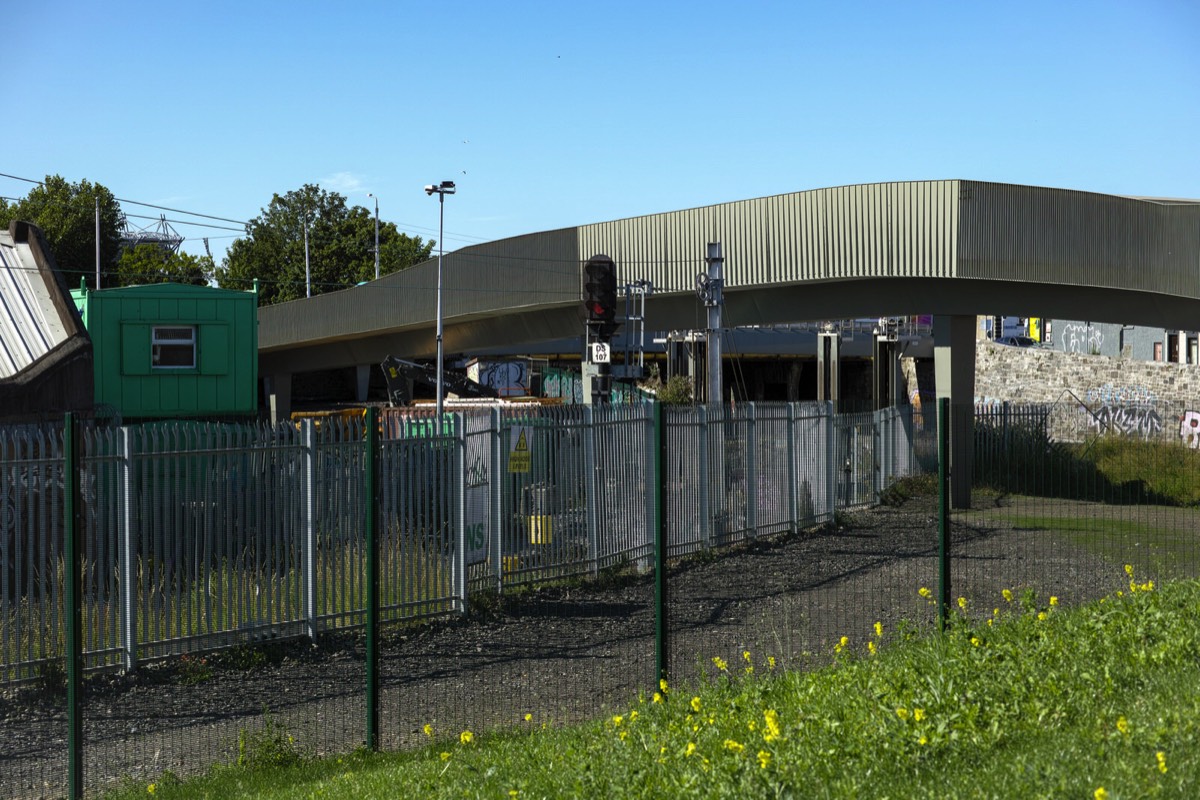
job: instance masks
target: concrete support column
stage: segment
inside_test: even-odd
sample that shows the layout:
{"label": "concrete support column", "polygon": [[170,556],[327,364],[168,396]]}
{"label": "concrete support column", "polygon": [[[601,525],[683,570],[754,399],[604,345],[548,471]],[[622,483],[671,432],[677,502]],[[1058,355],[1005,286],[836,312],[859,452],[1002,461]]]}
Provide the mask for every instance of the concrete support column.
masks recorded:
{"label": "concrete support column", "polygon": [[835,412],[840,411],[840,383],[839,370],[841,335],[836,331],[818,333],[817,341],[818,393],[818,402],[831,402]]}
{"label": "concrete support column", "polygon": [[1177,334],[1178,339],[1177,341],[1178,363],[1185,364],[1187,363],[1187,333],[1181,330]]}
{"label": "concrete support column", "polygon": [[269,411],[271,423],[276,425],[279,421],[289,419],[292,410],[291,405],[291,391],[292,377],[291,373],[279,373],[266,376],[264,383],[265,384],[266,404]]}
{"label": "concrete support column", "polygon": [[899,355],[899,343],[885,334],[875,336],[872,361],[873,375],[873,409],[878,410],[898,405],[900,378]]}
{"label": "concrete support column", "polygon": [[368,399],[370,373],[373,365],[367,364],[361,364],[355,366],[356,374],[356,382],[355,386],[356,392],[355,398],[357,403],[362,404],[366,403]]}
{"label": "concrete support column", "polygon": [[971,497],[971,478],[973,466],[973,407],[975,383],[975,317],[966,315],[935,316],[933,322],[935,385],[937,399],[949,397],[951,406],[950,433],[950,463],[951,505],[955,508],[969,508]]}

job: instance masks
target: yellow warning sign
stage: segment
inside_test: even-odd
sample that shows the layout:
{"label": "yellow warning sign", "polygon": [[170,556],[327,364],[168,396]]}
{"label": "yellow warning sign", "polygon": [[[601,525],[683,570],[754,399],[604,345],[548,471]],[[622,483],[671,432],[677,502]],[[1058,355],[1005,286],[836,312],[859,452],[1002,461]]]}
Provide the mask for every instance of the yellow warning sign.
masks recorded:
{"label": "yellow warning sign", "polygon": [[516,427],[511,430],[512,444],[508,464],[508,473],[528,473],[531,469],[531,460],[529,444],[530,439],[528,427]]}

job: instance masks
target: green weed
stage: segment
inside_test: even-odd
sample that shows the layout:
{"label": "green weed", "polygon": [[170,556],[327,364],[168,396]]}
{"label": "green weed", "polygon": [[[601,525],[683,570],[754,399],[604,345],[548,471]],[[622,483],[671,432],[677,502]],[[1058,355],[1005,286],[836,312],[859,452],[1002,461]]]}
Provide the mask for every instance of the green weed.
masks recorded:
{"label": "green weed", "polygon": [[1200,683],[1194,667],[1200,657],[1200,583],[1189,581],[1160,587],[1129,573],[1129,588],[1082,609],[1064,610],[1055,597],[1005,590],[991,615],[977,615],[961,601],[945,633],[912,640],[897,627],[852,631],[834,647],[834,666],[811,672],[785,672],[747,652],[734,665],[714,657],[709,679],[692,686],[663,686],[593,724],[542,730],[528,722],[496,735],[449,732],[420,751],[389,755],[357,754],[315,761],[276,757],[284,732],[273,727],[264,758],[246,760],[271,766],[240,769],[157,791],[165,798],[300,798],[325,794],[370,800],[404,794],[430,798],[623,797],[627,798],[858,797],[952,798],[981,797],[1193,797],[1200,771]]}

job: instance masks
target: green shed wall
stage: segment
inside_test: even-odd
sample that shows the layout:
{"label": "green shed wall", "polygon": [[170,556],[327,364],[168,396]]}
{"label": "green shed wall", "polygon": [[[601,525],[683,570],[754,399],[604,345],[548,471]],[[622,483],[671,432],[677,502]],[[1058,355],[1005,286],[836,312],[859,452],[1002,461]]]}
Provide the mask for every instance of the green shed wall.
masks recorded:
{"label": "green shed wall", "polygon": [[[147,417],[247,414],[257,411],[257,299],[254,294],[201,287],[162,284],[87,292],[73,292],[94,345],[95,402],[115,407],[124,418]],[[197,327],[196,367],[189,369],[156,369],[151,366],[151,330],[158,325]]]}

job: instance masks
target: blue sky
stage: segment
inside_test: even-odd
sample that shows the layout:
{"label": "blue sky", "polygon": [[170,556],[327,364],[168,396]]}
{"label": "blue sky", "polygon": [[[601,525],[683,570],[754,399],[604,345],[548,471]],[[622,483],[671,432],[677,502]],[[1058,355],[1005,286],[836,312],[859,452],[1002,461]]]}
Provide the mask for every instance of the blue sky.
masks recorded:
{"label": "blue sky", "polygon": [[[160,2],[44,0],[9,4],[4,13],[7,104],[0,172],[33,179],[52,174],[101,182],[122,198],[239,220],[254,218],[275,194],[315,182],[373,210],[368,191],[380,196],[380,216],[412,234],[437,237],[438,201],[423,194],[422,185],[450,179],[460,188],[446,203],[446,247],[574,225],[814,188],[894,180],[964,178],[1151,196],[1200,198],[1200,4],[1192,0],[1132,0],[1128,2],[580,2]],[[204,235],[219,256],[236,232],[176,224],[190,252],[201,253]],[[0,177],[0,196],[24,196],[30,185]],[[159,214],[125,203],[127,213]]]}

